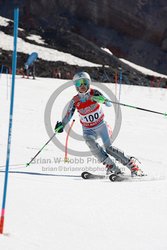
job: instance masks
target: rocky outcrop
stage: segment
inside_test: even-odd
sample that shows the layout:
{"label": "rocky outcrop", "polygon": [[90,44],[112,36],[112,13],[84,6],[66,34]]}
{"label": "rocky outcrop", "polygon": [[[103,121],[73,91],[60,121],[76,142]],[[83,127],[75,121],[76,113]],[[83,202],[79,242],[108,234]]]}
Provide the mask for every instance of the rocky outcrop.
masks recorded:
{"label": "rocky outcrop", "polygon": [[[6,16],[11,17],[14,5],[18,5],[20,9],[20,23],[27,31],[41,35],[46,42],[51,47],[62,51],[71,53],[84,59],[101,64],[110,66],[114,69],[125,66],[117,60],[117,57],[122,57],[138,64],[154,70],[158,72],[166,74],[167,50],[167,36],[166,19],[167,9],[165,0],[118,0],[106,0],[102,1],[98,0],[71,0],[40,0],[36,1],[30,0],[16,0],[9,4],[10,0],[6,0],[4,5],[0,2],[1,13]],[[105,47],[111,50],[115,56],[111,56],[100,49],[101,47]]]}
{"label": "rocky outcrop", "polygon": [[[137,0],[133,1],[129,0],[123,1],[125,0],[107,0],[103,1],[97,0],[75,0],[71,1],[67,0],[56,1],[50,0],[48,1],[42,0],[38,2],[31,0],[29,6],[29,15],[36,18],[40,19],[39,23],[48,28],[53,28],[57,34],[57,32],[64,35],[64,39],[67,32],[72,34],[68,37],[73,40],[73,44],[75,47],[76,35],[74,38],[74,34],[79,35],[94,43],[99,47],[108,47],[117,57],[123,57],[133,62],[162,73],[166,73],[167,52],[167,32],[166,21],[167,9],[165,0]],[[79,49],[75,51],[79,54]]]}

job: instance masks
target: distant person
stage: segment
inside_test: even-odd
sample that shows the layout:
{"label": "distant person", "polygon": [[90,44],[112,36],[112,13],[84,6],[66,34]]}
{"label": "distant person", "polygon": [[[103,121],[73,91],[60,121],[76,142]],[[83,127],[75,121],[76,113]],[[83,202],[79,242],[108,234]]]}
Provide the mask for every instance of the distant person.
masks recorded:
{"label": "distant person", "polygon": [[35,72],[36,74],[35,69],[35,63],[38,57],[38,54],[35,52],[34,52],[30,55],[29,56],[25,64],[24,63],[23,76],[24,78],[26,74],[27,78],[29,78],[29,76],[32,76],[34,80],[35,78]]}
{"label": "distant person", "polygon": [[23,78],[26,74],[27,78],[29,78],[29,76],[32,76],[34,80],[35,78],[35,62],[33,63],[32,64],[28,66],[26,63],[24,66],[24,75]]}
{"label": "distant person", "polygon": [[66,74],[66,79],[71,79],[72,75],[71,77],[71,72],[67,71]]}
{"label": "distant person", "polygon": [[57,78],[61,78],[61,71],[58,69],[54,69],[53,72],[53,77]]}

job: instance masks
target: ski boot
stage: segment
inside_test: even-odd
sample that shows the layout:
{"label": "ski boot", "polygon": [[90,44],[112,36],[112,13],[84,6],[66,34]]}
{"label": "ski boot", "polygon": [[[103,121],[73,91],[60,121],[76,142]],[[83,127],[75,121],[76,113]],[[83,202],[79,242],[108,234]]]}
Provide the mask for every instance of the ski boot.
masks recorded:
{"label": "ski boot", "polygon": [[145,175],[144,174],[142,170],[141,170],[136,162],[137,159],[133,157],[130,157],[128,164],[126,166],[130,169],[131,173],[131,175],[132,177],[139,176],[141,177]]}
{"label": "ski boot", "polygon": [[106,167],[106,175],[114,174],[119,175],[117,174],[122,174],[121,170],[117,167],[115,163],[108,157],[103,161],[103,165],[107,166]]}

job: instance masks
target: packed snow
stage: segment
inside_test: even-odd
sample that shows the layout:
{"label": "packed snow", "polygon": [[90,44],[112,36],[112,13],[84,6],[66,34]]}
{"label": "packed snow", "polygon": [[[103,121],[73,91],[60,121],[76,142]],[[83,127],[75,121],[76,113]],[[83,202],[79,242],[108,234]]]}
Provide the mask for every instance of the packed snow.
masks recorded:
{"label": "packed snow", "polygon": [[[154,76],[156,77],[167,78],[167,75],[162,74],[146,68],[131,62],[123,58],[120,58],[120,62],[121,61],[124,63],[137,70],[140,72],[141,72],[146,75]],[[105,48],[100,48],[109,54],[113,55],[113,54],[109,49]]]}
{"label": "packed snow", "polygon": [[0,18],[0,26],[4,26],[4,27],[8,26],[8,25],[11,20],[3,17],[1,15]]}
{"label": "packed snow", "polygon": [[161,74],[151,70],[143,67],[139,65],[135,64],[131,62],[121,58],[120,60],[126,64],[127,64],[131,67],[134,68],[139,71],[145,74],[145,75],[149,75],[157,77],[166,78],[167,78],[167,75]]}
{"label": "packed snow", "polygon": [[113,54],[109,49],[101,47],[103,48],[100,48],[111,55],[113,55]]}
{"label": "packed snow", "polygon": [[[113,183],[108,180],[97,180],[91,181],[81,179],[80,175],[83,170],[89,170],[99,174],[105,171],[103,165],[96,162],[93,157],[81,157],[68,154],[69,163],[64,162],[64,153],[51,141],[29,167],[25,165],[49,139],[46,128],[50,122],[52,129],[57,120],[61,120],[64,107],[76,92],[73,86],[65,88],[56,99],[53,106],[48,124],[44,124],[44,114],[47,103],[54,91],[69,84],[65,81],[56,79],[37,78],[37,80],[24,79],[17,75],[16,79],[14,111],[10,168],[4,231],[4,235],[0,235],[0,249],[6,250],[21,249],[28,250],[59,249],[107,250],[111,249],[118,250],[167,250],[167,220],[166,216],[167,206],[166,153],[167,119],[163,116],[124,107],[121,108],[122,114],[122,120],[121,129],[113,145],[118,147],[128,154],[135,156],[142,162],[142,168],[148,175],[147,181]],[[121,102],[138,106],[162,112],[166,112],[167,102],[167,94],[166,89],[122,85]],[[4,178],[9,112],[11,76],[2,75],[0,81],[0,149],[1,153],[0,164],[0,196],[2,198]],[[68,148],[80,151],[87,151],[88,149],[84,142],[75,139],[70,136],[68,144]],[[103,107],[106,121],[114,128],[115,122],[115,113],[113,107]],[[72,130],[81,135],[81,128],[77,112],[74,115],[75,122]],[[56,136],[61,143],[65,144],[66,132]],[[116,86],[112,84],[105,84],[112,92],[116,94]],[[103,92],[103,84],[99,83],[97,88]],[[128,174],[128,170],[123,169]]]}
{"label": "packed snow", "polygon": [[31,35],[26,37],[29,41],[30,40],[37,42],[39,44],[43,44],[44,46],[45,43],[43,39],[42,40],[41,36],[32,34]]}

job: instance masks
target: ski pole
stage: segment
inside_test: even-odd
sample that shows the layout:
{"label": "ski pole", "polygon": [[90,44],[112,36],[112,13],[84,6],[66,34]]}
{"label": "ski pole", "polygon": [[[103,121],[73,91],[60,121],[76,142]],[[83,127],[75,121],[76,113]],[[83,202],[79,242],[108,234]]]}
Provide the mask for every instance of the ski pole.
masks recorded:
{"label": "ski pole", "polygon": [[26,167],[28,167],[32,162],[40,153],[45,147],[53,138],[56,134],[56,131],[53,135],[45,144],[36,154],[29,162],[29,163],[26,164]]}
{"label": "ski pole", "polygon": [[110,100],[106,100],[109,102],[120,105],[127,107],[136,109],[148,112],[150,112],[162,115],[167,116],[167,112],[164,112],[164,113],[156,111],[143,108],[135,106],[122,103],[115,102]]}
{"label": "ski pole", "polygon": [[127,107],[136,109],[148,112],[150,112],[162,115],[167,116],[167,112],[164,112],[164,113],[156,111],[143,108],[131,105],[118,102],[113,101],[108,99],[104,99],[104,97],[102,96],[94,96],[93,95],[92,100],[96,101],[100,103],[104,103],[104,101],[113,103],[114,104],[121,105]]}
{"label": "ski pole", "polygon": [[60,130],[64,127],[63,126],[62,124],[59,128],[55,129],[55,132],[52,136],[44,145],[37,153],[30,161],[30,162],[26,164],[26,166],[27,168],[36,157],[38,154],[39,156],[39,154],[45,147],[53,138],[59,131]]}

